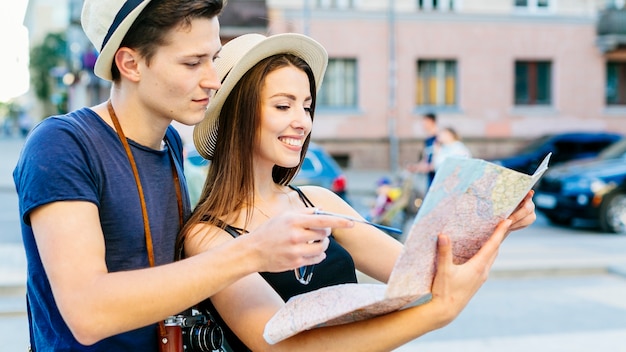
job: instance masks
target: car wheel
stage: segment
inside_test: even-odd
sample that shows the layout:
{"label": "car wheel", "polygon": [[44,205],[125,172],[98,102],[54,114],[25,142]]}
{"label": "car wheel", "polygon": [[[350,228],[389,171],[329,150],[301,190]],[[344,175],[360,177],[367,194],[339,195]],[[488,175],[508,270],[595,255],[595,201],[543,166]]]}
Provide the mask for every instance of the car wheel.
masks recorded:
{"label": "car wheel", "polygon": [[607,196],[600,210],[600,225],[603,231],[614,233],[626,233],[626,193],[620,192],[616,192]]}
{"label": "car wheel", "polygon": [[571,225],[572,221],[572,219],[567,217],[563,217],[559,215],[551,214],[545,214],[544,212],[544,214],[550,223],[556,225],[562,226],[566,226]]}

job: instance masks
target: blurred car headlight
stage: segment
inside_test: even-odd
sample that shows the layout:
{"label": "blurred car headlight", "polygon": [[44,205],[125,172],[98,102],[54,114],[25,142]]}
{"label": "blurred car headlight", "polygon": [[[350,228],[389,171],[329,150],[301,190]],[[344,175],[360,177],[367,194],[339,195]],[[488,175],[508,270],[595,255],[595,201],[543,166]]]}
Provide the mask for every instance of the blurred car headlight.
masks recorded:
{"label": "blurred car headlight", "polygon": [[[583,192],[587,193],[592,192],[592,185],[597,181],[592,179],[584,178],[579,178],[573,179],[567,181],[563,183],[563,193],[578,193]],[[596,187],[598,186],[593,186]]]}
{"label": "blurred car headlight", "polygon": [[615,182],[610,182],[608,183],[601,179],[595,178],[578,178],[580,179],[572,180],[563,183],[563,192],[571,194],[572,193],[591,193],[595,195],[603,195],[611,191],[615,186]]}
{"label": "blurred car headlight", "polygon": [[598,179],[596,179],[591,182],[590,187],[591,191],[595,194],[603,194],[607,193],[607,189],[611,186],[602,180]]}

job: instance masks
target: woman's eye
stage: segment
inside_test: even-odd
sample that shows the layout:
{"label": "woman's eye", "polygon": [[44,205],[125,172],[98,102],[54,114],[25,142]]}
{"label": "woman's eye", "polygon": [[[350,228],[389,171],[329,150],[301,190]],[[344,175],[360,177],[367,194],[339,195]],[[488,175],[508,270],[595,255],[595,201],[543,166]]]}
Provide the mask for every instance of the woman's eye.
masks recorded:
{"label": "woman's eye", "polygon": [[289,109],[289,106],[287,105],[278,105],[275,107],[279,110],[285,110]]}
{"label": "woman's eye", "polygon": [[304,109],[307,113],[311,113],[312,109],[311,107],[305,107]]}
{"label": "woman's eye", "polygon": [[200,64],[198,63],[200,62],[188,62],[184,64],[189,67],[194,67]]}

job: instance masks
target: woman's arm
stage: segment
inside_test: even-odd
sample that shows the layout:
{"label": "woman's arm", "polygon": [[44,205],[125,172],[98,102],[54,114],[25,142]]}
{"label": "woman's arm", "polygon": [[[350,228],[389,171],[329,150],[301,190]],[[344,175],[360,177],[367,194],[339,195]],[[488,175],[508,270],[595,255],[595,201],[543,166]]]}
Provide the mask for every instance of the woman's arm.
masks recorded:
{"label": "woman's arm", "polygon": [[[354,227],[333,229],[333,234],[336,240],[351,254],[358,270],[375,279],[382,282],[387,282],[396,260],[402,249],[402,244],[385,233],[368,224],[355,223]],[[328,211],[360,218],[362,217],[348,204],[342,199],[327,189],[315,186],[306,186],[300,188],[317,207]],[[535,192],[531,190],[509,218],[513,221],[509,231],[522,229],[533,223],[536,219],[532,197]]]}
{"label": "woman's arm", "polygon": [[[306,331],[273,345],[267,344],[263,338],[263,331],[266,323],[283,305],[282,300],[260,276],[255,274],[247,276],[211,297],[213,303],[226,323],[249,348],[255,351],[344,351],[348,350],[365,351],[388,351],[398,347],[430,331],[443,327],[453,320],[462,310],[484,282],[511,221],[507,220],[498,226],[495,232],[476,255],[463,265],[453,265],[450,241],[446,236],[440,236],[438,244],[438,270],[433,283],[432,291],[433,297],[431,301],[422,305],[370,319],[349,324],[315,329]],[[233,240],[225,234],[221,234],[215,244]]]}

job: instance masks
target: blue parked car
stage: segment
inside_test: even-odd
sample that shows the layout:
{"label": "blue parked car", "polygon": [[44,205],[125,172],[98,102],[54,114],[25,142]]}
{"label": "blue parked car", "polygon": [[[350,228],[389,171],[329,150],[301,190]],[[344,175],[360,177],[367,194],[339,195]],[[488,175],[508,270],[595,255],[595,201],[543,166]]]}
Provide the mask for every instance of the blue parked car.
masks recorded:
{"label": "blue parked car", "polygon": [[626,138],[604,149],[596,158],[567,162],[555,167],[549,168],[535,188],[534,202],[538,211],[543,214],[553,223],[563,225],[570,225],[574,219],[596,220],[603,231],[615,233],[626,233]]}
{"label": "blue parked car", "polygon": [[[348,201],[346,190],[347,186],[347,182],[345,174],[335,160],[320,146],[311,142],[309,146],[304,160],[301,169],[292,182],[293,185],[316,185],[329,189],[333,191],[345,200]],[[193,146],[194,145],[187,146],[184,168],[190,194],[191,202],[194,206],[198,200],[202,190],[210,162],[200,156]]]}
{"label": "blue parked car", "polygon": [[622,138],[621,134],[606,132],[570,132],[564,133],[546,135],[535,139],[512,155],[491,160],[492,162],[524,173],[531,174],[533,173],[548,153],[553,152],[550,161],[550,167],[568,161],[598,156],[597,155],[606,147]]}
{"label": "blue parked car", "polygon": [[317,185],[331,190],[348,202],[346,192],[347,182],[345,174],[335,160],[320,146],[312,142],[309,145],[304,161],[300,170],[292,182],[292,184],[297,186],[302,185]]}

